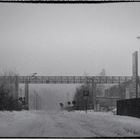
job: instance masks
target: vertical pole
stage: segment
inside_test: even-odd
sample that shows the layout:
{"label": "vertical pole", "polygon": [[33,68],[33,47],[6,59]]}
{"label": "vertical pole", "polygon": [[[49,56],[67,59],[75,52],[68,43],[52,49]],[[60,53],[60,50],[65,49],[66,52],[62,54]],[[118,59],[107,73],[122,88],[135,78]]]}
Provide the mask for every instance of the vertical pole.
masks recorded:
{"label": "vertical pole", "polygon": [[[121,89],[120,78],[119,79],[118,87],[119,91],[119,97],[121,94]],[[122,97],[121,96],[121,98],[122,98]]]}
{"label": "vertical pole", "polygon": [[138,52],[136,52],[136,98],[138,98]]}
{"label": "vertical pole", "polygon": [[34,90],[34,97],[33,95],[34,103],[34,110],[36,110],[36,95]]}
{"label": "vertical pole", "polygon": [[96,99],[96,85],[92,80],[92,90],[93,98],[94,110],[95,112],[97,110]]}
{"label": "vertical pole", "polygon": [[36,110],[38,110],[38,94],[36,92]]}
{"label": "vertical pole", "polygon": [[87,115],[87,111],[88,107],[87,109],[88,103],[88,97],[86,97],[86,113]]}
{"label": "vertical pole", "polygon": [[15,95],[14,97],[17,101],[18,99],[18,95],[19,87],[18,76],[16,76],[15,79]]}
{"label": "vertical pole", "polygon": [[90,96],[89,101],[90,105],[90,109],[93,109],[93,96],[92,83],[90,83],[89,90],[90,95],[89,98]]}
{"label": "vertical pole", "polygon": [[27,106],[27,110],[29,110],[29,90],[28,79],[26,79],[25,84],[25,103]]}
{"label": "vertical pole", "polygon": [[39,109],[41,110],[42,109],[41,102],[41,96],[39,96]]}
{"label": "vertical pole", "polygon": [[133,78],[133,82],[134,92],[136,96],[137,99],[138,97],[138,53],[136,50],[133,54],[132,60],[133,58],[132,63],[132,70]]}

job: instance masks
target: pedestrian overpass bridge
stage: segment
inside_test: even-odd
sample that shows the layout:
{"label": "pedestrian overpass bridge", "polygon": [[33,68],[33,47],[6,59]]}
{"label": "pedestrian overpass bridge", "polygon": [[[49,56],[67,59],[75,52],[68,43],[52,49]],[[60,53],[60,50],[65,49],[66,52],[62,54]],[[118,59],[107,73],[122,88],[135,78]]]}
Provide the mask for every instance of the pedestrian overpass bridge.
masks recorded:
{"label": "pedestrian overpass bridge", "polygon": [[137,98],[138,96],[138,84],[140,80],[140,77],[138,77],[138,53],[137,51],[133,53],[133,57],[132,66],[133,66],[132,76],[0,76],[0,81],[4,80],[8,80],[11,83],[15,83],[15,97],[18,99],[19,84],[25,84],[25,101],[28,106],[29,102],[28,99],[29,93],[29,84],[80,84],[87,83],[92,85],[92,89],[94,104],[96,107],[96,84],[120,84],[132,80],[134,89],[133,90],[136,95]]}
{"label": "pedestrian overpass bridge", "polygon": [[[19,99],[18,98],[19,84],[25,84],[25,102],[27,105],[28,107],[29,103],[29,84],[85,84],[83,83],[91,84],[93,97],[93,100],[95,108],[96,108],[96,101],[98,98],[102,98],[104,97],[100,97],[96,96],[96,85],[99,84],[119,84],[133,80],[133,77],[131,76],[33,76],[0,76],[0,81],[4,79],[10,82],[11,83],[15,83],[15,98]],[[117,97],[113,97],[115,98],[109,98],[112,99],[120,99]]]}
{"label": "pedestrian overpass bridge", "polygon": [[27,83],[30,84],[80,84],[87,83],[104,84],[111,84],[127,82],[127,81],[132,80],[132,76],[33,76],[35,77],[29,76],[0,76],[0,80],[4,78],[5,79],[6,79],[11,82],[16,81],[19,83],[23,84]]}

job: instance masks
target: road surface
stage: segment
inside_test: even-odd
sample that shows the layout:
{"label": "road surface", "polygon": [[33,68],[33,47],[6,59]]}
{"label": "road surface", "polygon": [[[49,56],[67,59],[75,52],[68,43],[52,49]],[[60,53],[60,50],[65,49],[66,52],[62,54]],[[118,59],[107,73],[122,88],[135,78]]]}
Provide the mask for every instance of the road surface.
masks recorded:
{"label": "road surface", "polygon": [[131,117],[117,116],[110,113],[90,112],[86,113],[84,112],[75,111],[77,112],[55,111],[33,111],[9,112],[5,111],[7,112],[0,112],[0,137],[139,137],[140,135],[140,119]]}

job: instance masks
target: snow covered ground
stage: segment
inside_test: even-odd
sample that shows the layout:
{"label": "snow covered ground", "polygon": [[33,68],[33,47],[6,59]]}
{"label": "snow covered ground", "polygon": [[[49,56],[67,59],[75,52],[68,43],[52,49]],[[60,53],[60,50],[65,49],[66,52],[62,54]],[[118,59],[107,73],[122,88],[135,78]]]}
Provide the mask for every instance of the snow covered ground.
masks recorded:
{"label": "snow covered ground", "polygon": [[4,111],[6,112],[0,112],[0,137],[140,137],[140,119],[131,117],[121,116],[117,116],[110,113],[92,112],[88,112],[87,114],[84,112],[77,111],[73,112],[59,111],[27,111],[15,112],[17,111],[10,112]]}

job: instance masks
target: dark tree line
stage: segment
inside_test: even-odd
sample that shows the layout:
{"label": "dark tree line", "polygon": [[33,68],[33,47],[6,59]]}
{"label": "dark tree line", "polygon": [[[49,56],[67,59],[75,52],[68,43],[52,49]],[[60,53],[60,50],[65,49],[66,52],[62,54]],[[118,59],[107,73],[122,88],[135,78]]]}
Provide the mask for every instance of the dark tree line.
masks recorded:
{"label": "dark tree line", "polygon": [[11,96],[9,96],[10,91],[6,89],[5,88],[3,85],[0,85],[0,110],[11,110],[9,111],[16,110],[20,110],[20,106],[19,101],[15,99]]}
{"label": "dark tree line", "polygon": [[14,84],[15,81],[13,80],[14,81],[9,81],[11,80],[7,79],[7,76],[17,76],[17,74],[14,74],[16,73],[9,71],[11,72],[6,73],[6,71],[4,74],[0,75],[4,77],[0,79],[0,110],[10,110],[8,111],[17,110],[21,110],[22,106],[22,104],[18,99],[14,98],[15,91]]}

